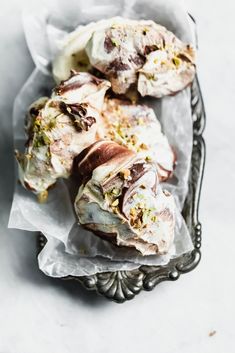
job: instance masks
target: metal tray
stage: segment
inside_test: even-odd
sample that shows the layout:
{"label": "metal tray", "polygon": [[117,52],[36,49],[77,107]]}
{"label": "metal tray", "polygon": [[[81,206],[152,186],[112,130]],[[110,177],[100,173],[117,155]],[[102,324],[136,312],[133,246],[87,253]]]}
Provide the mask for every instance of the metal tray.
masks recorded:
{"label": "metal tray", "polygon": [[[205,125],[205,113],[203,100],[197,76],[191,85],[191,104],[193,131],[193,147],[191,161],[191,166],[189,180],[189,189],[182,213],[187,225],[195,248],[190,252],[170,261],[166,266],[141,266],[139,269],[130,271],[122,271],[99,273],[91,276],[77,277],[69,276],[61,279],[80,281],[88,290],[96,290],[98,294],[102,295],[111,300],[121,303],[134,298],[136,294],[143,290],[150,291],[159,283],[166,280],[173,281],[177,280],[181,275],[194,269],[199,263],[201,256],[200,248],[201,246],[201,224],[198,219],[199,200],[205,161],[205,144],[202,136]],[[38,238],[38,248],[40,252],[47,240],[41,233]],[[191,15],[192,22],[195,22]]]}

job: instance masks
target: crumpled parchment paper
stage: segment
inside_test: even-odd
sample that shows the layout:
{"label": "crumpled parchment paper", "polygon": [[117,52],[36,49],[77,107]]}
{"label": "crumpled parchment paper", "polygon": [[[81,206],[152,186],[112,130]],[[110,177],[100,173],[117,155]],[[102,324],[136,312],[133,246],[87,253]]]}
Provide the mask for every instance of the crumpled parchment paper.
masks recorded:
{"label": "crumpled parchment paper", "polygon": [[[161,255],[142,256],[132,249],[119,248],[99,238],[92,233],[81,228],[77,223],[70,194],[71,183],[61,180],[50,190],[48,202],[44,204],[39,204],[35,196],[16,182],[15,192],[8,227],[42,232],[48,240],[46,245],[38,257],[39,267],[46,274],[54,277],[91,275],[98,272],[135,269],[142,265],[165,265],[171,258],[176,257],[193,249],[193,245],[188,230],[182,217],[181,212],[186,195],[192,148],[192,123],[189,87],[183,91],[174,96],[161,99],[145,98],[140,101],[154,108],[161,123],[163,130],[177,154],[177,164],[173,179],[163,185],[174,195],[177,207],[176,215],[175,239],[168,255]],[[129,0],[121,0],[114,3],[104,0],[97,2],[95,0],[73,1],[58,0],[50,3],[51,7],[29,10],[24,13],[23,20],[27,42],[36,67],[16,98],[14,106],[13,121],[15,144],[16,149],[23,150],[26,137],[24,131],[24,123],[25,113],[29,105],[36,99],[44,95],[50,95],[50,91],[55,84],[51,75],[51,61],[62,47],[68,33],[79,25],[114,16],[121,16],[138,19],[150,19],[165,26],[183,40],[191,43],[195,42],[193,29],[190,25],[189,17],[177,1],[170,0],[166,1],[160,0],[151,1]]]}

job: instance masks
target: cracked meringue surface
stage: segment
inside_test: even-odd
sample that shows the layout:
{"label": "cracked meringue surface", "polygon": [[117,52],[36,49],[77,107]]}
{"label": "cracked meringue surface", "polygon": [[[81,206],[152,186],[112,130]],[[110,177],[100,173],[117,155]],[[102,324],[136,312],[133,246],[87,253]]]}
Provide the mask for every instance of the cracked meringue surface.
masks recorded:
{"label": "cracked meringue surface", "polygon": [[102,137],[101,123],[99,110],[103,103],[104,95],[106,91],[110,86],[109,82],[105,80],[101,80],[87,73],[78,73],[72,72],[71,77],[55,88],[50,98],[45,97],[38,100],[31,105],[27,116],[26,127],[26,131],[28,138],[24,154],[16,151],[16,156],[19,166],[19,174],[22,185],[40,195],[42,201],[47,195],[47,189],[54,184],[59,177],[66,178],[70,175],[74,157],[96,140]]}
{"label": "cracked meringue surface", "polygon": [[119,246],[133,247],[143,255],[162,254],[167,253],[173,241],[175,220],[174,209],[175,207],[174,200],[171,194],[162,189],[158,179],[155,166],[138,157],[136,153],[112,141],[103,140],[95,143],[86,149],[76,161],[77,169],[78,173],[82,173],[83,181],[75,201],[75,209],[79,222],[86,228],[91,230],[99,236],[114,243]]}
{"label": "cracked meringue surface", "polygon": [[137,153],[139,157],[150,161],[156,165],[159,178],[160,181],[164,181],[170,178],[173,174],[176,157],[171,146],[170,146],[167,138],[161,130],[161,126],[153,109],[145,105],[135,104],[130,103],[128,100],[112,99],[107,99],[106,97],[102,111],[102,118],[104,119],[105,131],[105,137],[127,147]]}
{"label": "cracked meringue surface", "polygon": [[168,95],[174,94],[181,90],[191,83],[195,75],[195,51],[190,43],[184,43],[164,27],[150,20],[132,20],[120,17],[114,17],[112,18],[91,23],[85,26],[80,26],[74,31],[70,33],[64,42],[61,50],[53,62],[53,75],[57,82],[67,78],[71,69],[82,71],[91,71],[94,67],[104,74],[111,82],[113,91],[118,94],[125,94],[134,86],[142,96],[153,96],[158,98]]}
{"label": "cracked meringue surface", "polygon": [[111,82],[113,91],[119,94],[125,94],[131,86],[133,84],[137,85],[137,89],[142,96],[150,95],[159,98],[165,95],[173,94],[183,89],[193,80],[195,73],[195,52],[191,45],[184,43],[164,27],[159,25],[152,21],[141,20],[137,21],[134,20],[113,18],[113,23],[110,27],[95,30],[91,38],[87,43],[86,50],[91,65],[103,72]]}

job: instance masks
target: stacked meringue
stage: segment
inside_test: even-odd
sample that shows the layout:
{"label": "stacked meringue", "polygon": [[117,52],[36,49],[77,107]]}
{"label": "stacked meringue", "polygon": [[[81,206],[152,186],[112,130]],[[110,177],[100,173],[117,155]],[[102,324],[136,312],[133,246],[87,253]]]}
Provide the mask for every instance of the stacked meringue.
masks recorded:
{"label": "stacked meringue", "polygon": [[65,42],[62,50],[54,62],[53,67],[53,72],[54,76],[58,82],[68,77],[70,69],[81,70],[90,70],[93,68],[97,69],[109,79],[112,85],[112,90],[118,94],[126,94],[131,89],[137,90],[143,97],[148,95],[159,98],[167,95],[171,95],[180,91],[192,82],[196,71],[195,64],[195,50],[190,44],[184,43],[164,27],[159,25],[152,21],[148,20],[132,20],[119,17],[103,20],[84,26],[79,26],[75,31],[70,34]]}
{"label": "stacked meringue", "polygon": [[[60,82],[49,97],[41,97],[29,107],[25,127],[27,138],[25,153],[15,152],[19,167],[19,177],[23,186],[38,195],[39,201],[46,201],[48,190],[60,178],[68,178],[73,175],[76,181],[77,193],[74,205],[79,223],[99,236],[119,246],[136,248],[142,255],[165,254],[169,251],[174,238],[175,214],[175,205],[173,196],[163,188],[161,183],[172,177],[176,161],[176,156],[166,137],[161,130],[161,126],[153,110],[148,106],[134,103],[127,99],[131,86],[142,95],[151,95],[157,97],[177,92],[182,89],[192,81],[195,71],[193,47],[183,43],[163,27],[151,21],[135,21],[118,18],[114,18],[80,28],[71,34],[65,46],[53,63],[53,72],[56,80]],[[125,93],[126,97],[118,96],[113,93]]]}

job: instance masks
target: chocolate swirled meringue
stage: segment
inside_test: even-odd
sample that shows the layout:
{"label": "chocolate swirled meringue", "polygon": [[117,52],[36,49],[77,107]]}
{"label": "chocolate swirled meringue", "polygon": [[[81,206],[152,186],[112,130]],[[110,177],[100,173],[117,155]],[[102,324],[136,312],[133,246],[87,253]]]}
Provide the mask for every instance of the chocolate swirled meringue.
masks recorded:
{"label": "chocolate swirled meringue", "polygon": [[92,35],[97,29],[102,29],[107,27],[112,24],[112,19],[106,19],[96,22],[92,22],[86,25],[80,25],[72,32],[67,36],[65,41],[62,43],[62,47],[60,51],[52,63],[53,68],[52,69],[54,78],[58,83],[62,80],[64,80],[68,78],[70,74],[70,70],[75,70],[81,72],[87,72],[93,69],[92,68],[85,50],[86,46]]}
{"label": "chocolate swirled meringue", "polygon": [[103,73],[111,81],[113,92],[120,94],[125,94],[132,84],[136,85],[139,92],[142,96],[150,95],[158,98],[167,95],[173,94],[181,90],[191,83],[195,74],[195,52],[191,45],[184,43],[164,27],[159,25],[152,21],[148,20],[132,20],[120,18],[114,18],[112,25],[95,30],[86,47],[86,53],[89,59],[91,65]]}
{"label": "chocolate swirled meringue", "polygon": [[126,100],[114,99],[109,99],[105,98],[102,114],[106,129],[105,137],[129,148],[137,153],[139,157],[156,164],[159,178],[159,181],[165,181],[171,177],[173,173],[176,160],[175,154],[168,141],[166,136],[162,133],[160,124],[153,109],[145,105],[139,105],[133,104]]}
{"label": "chocolate swirled meringue", "polygon": [[132,247],[139,251],[142,255],[163,254],[168,252],[174,237],[174,231],[175,217],[174,212],[175,206],[173,196],[168,192],[162,189],[158,179],[155,166],[138,157],[134,152],[112,141],[102,140],[95,143],[83,151],[75,160],[75,166],[83,181],[76,198],[75,203],[75,210],[81,225],[92,231],[97,235],[119,246]]}
{"label": "chocolate swirled meringue", "polygon": [[102,137],[102,123],[99,110],[102,106],[105,93],[110,86],[109,82],[105,80],[101,80],[87,73],[80,73],[72,72],[71,77],[56,87],[52,93],[51,98],[45,97],[39,99],[30,106],[27,117],[26,126],[26,132],[28,136],[28,140],[26,144],[26,149],[24,153],[15,152],[19,165],[19,175],[22,185],[40,195],[42,201],[47,195],[47,189],[56,182],[59,177],[66,178],[70,175],[74,157],[79,154],[82,150],[97,140]]}

